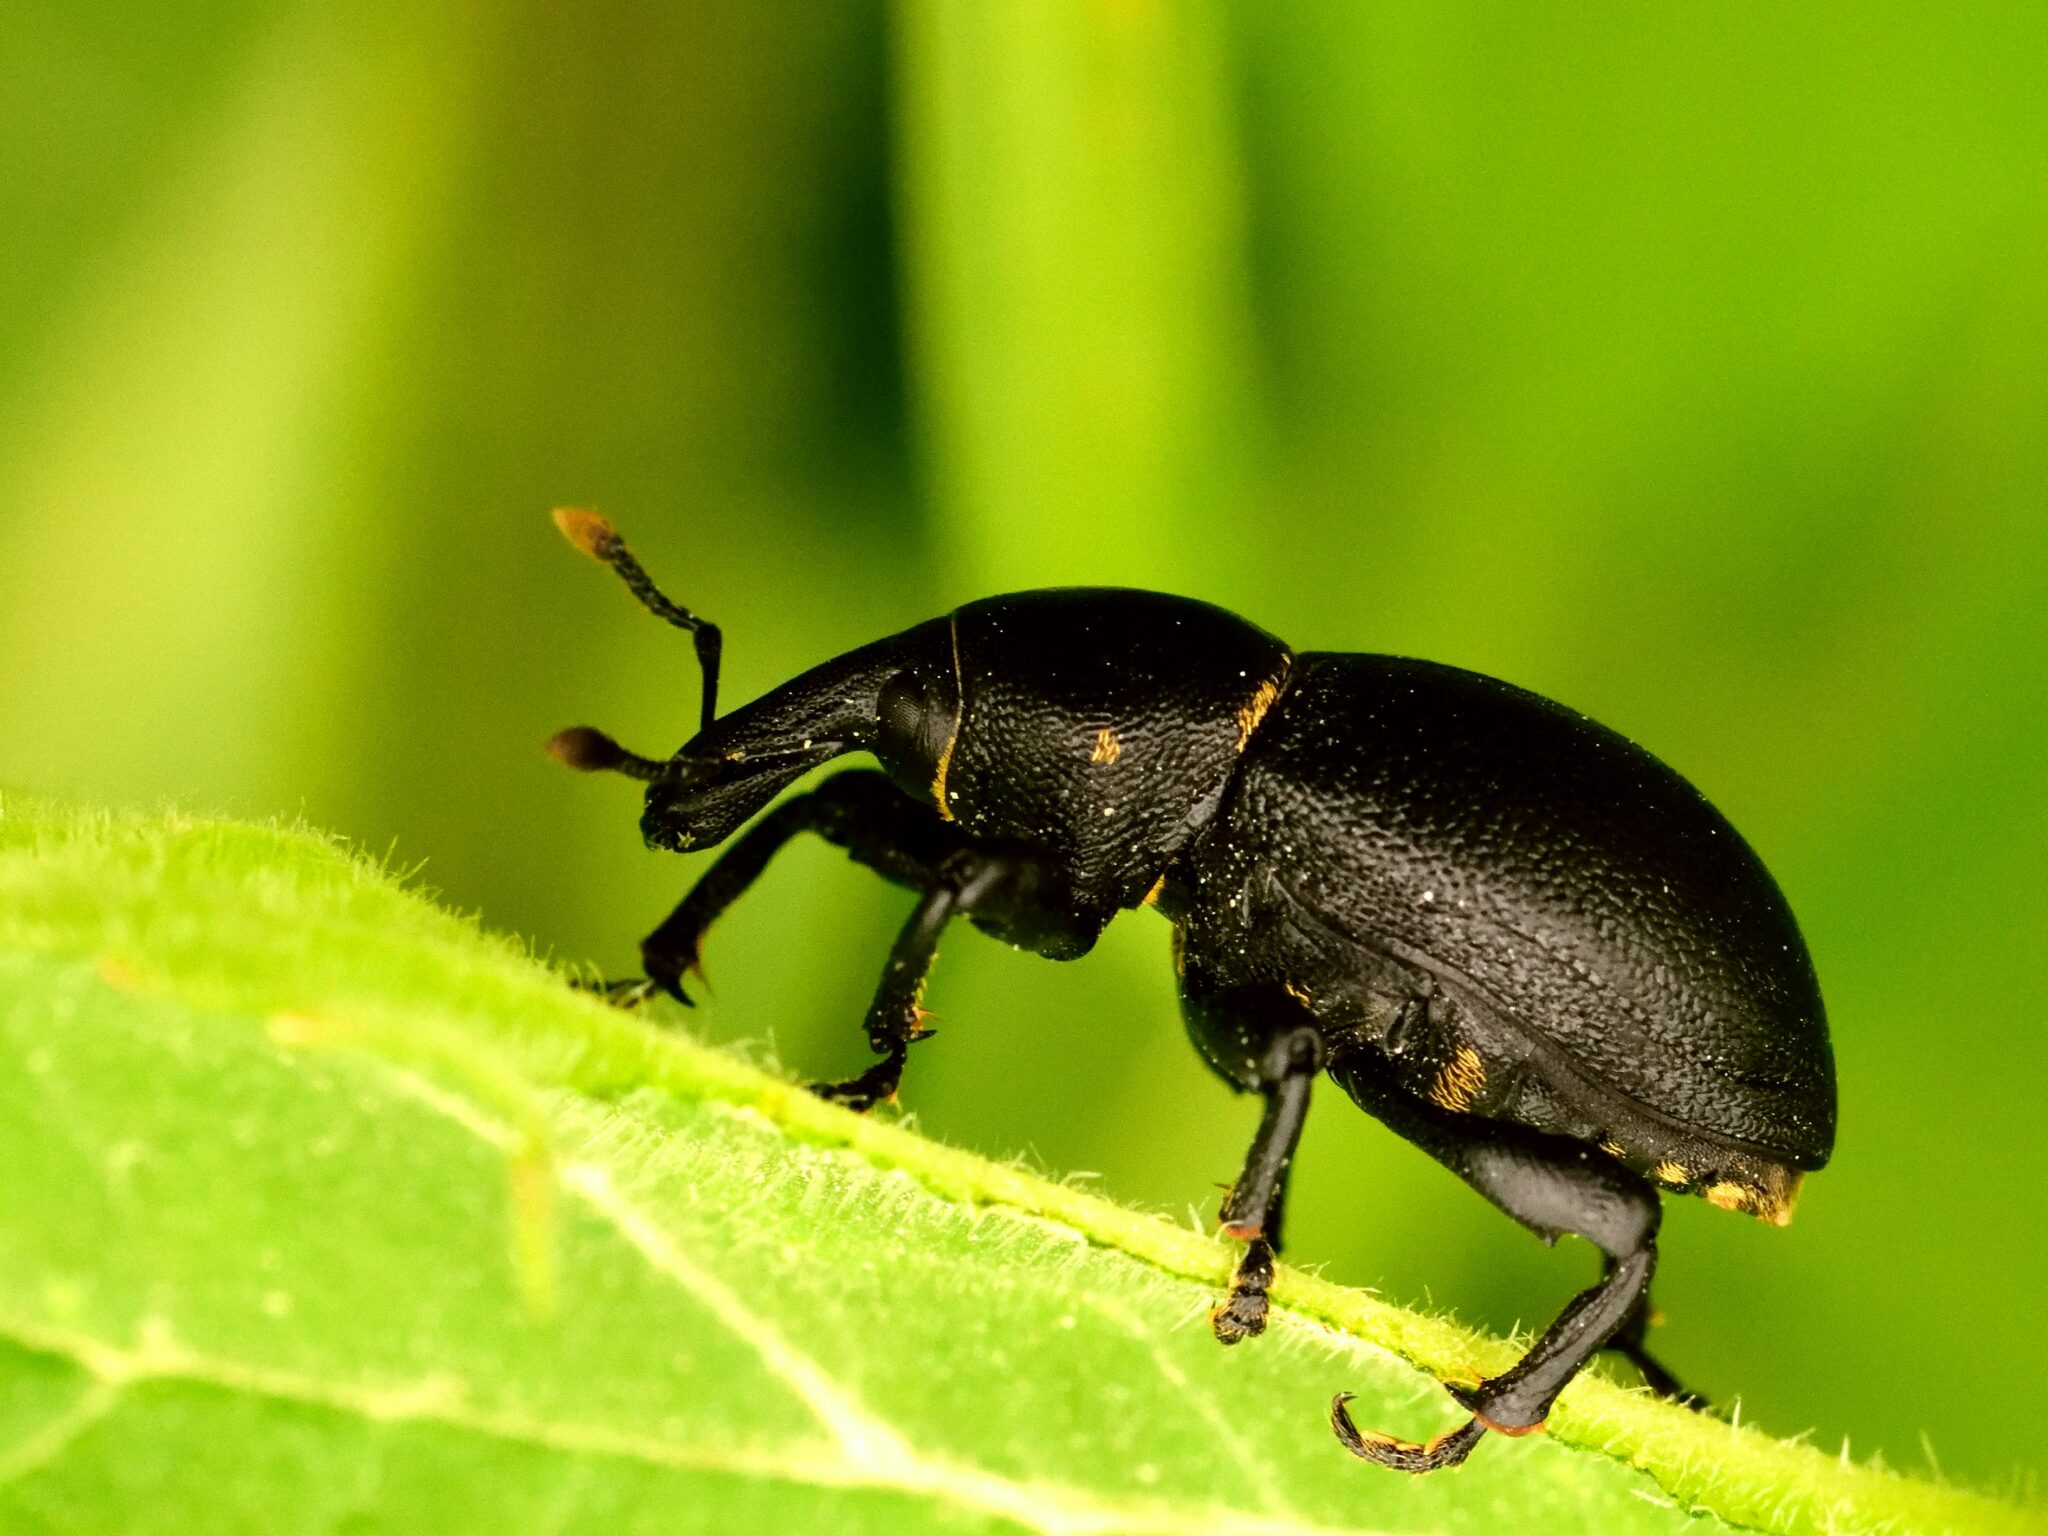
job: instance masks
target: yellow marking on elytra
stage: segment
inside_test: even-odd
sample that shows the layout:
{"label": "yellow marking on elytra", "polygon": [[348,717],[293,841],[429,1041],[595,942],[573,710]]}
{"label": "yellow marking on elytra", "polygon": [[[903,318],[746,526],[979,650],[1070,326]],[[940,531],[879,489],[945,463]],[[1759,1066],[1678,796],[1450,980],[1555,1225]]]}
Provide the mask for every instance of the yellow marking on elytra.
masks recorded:
{"label": "yellow marking on elytra", "polygon": [[1141,900],[1141,906],[1152,906],[1157,903],[1167,883],[1167,875],[1163,872],[1145,894]]}
{"label": "yellow marking on elytra", "polygon": [[1467,1112],[1476,1101],[1485,1084],[1485,1068],[1477,1052],[1468,1046],[1460,1045],[1456,1049],[1452,1060],[1439,1069],[1429,1091],[1429,1098],[1440,1107],[1455,1113]]}
{"label": "yellow marking on elytra", "polygon": [[1762,1218],[1774,1225],[1782,1227],[1790,1224],[1803,1183],[1804,1173],[1792,1172],[1779,1189],[1768,1193],[1758,1212]]}
{"label": "yellow marking on elytra", "polygon": [[1615,1140],[1610,1138],[1601,1140],[1598,1144],[1601,1150],[1618,1159],[1622,1159],[1626,1157],[1625,1149]]}
{"label": "yellow marking on elytra", "polygon": [[1702,1193],[1708,1201],[1720,1208],[1747,1213],[1778,1227],[1790,1224],[1804,1175],[1786,1171],[1775,1186],[1748,1184],[1724,1180],[1710,1186]]}
{"label": "yellow marking on elytra", "polygon": [[1237,751],[1241,752],[1246,748],[1252,735],[1279,695],[1279,679],[1268,679],[1260,684],[1248,703],[1236,713],[1236,722],[1238,733]]}
{"label": "yellow marking on elytra", "polygon": [[1309,993],[1299,985],[1291,981],[1287,981],[1283,985],[1287,994],[1306,1006],[1312,1006],[1312,999]]}
{"label": "yellow marking on elytra", "polygon": [[1682,1188],[1689,1180],[1689,1170],[1681,1163],[1667,1159],[1658,1163],[1652,1171],[1652,1177],[1661,1183],[1676,1188]]}
{"label": "yellow marking on elytra", "polygon": [[1096,734],[1090,757],[1091,764],[1114,765],[1121,756],[1122,750],[1120,739],[1111,727],[1102,727]]}

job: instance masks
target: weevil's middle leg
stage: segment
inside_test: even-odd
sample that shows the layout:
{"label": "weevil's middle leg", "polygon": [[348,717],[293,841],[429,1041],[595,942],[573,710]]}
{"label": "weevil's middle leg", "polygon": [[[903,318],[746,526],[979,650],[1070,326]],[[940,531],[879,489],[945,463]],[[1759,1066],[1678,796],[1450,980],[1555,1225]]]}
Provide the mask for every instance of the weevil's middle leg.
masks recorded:
{"label": "weevil's middle leg", "polygon": [[1274,1042],[1263,1065],[1265,1111],[1246,1157],[1244,1168],[1223,1204],[1219,1219],[1224,1235],[1247,1242],[1226,1300],[1211,1312],[1211,1326],[1219,1342],[1229,1345],[1264,1332],[1276,1253],[1280,1247],[1288,1174],[1306,1118],[1312,1082],[1322,1063],[1322,1044],[1314,1028],[1303,1026],[1287,1031]]}
{"label": "weevil's middle leg", "polygon": [[1041,880],[1036,866],[1021,857],[962,845],[940,859],[930,875],[930,886],[898,933],[864,1024],[871,1047],[885,1059],[854,1079],[813,1085],[813,1092],[862,1111],[896,1094],[908,1046],[934,1032],[925,1026],[921,997],[944,930],[955,916],[980,916],[1000,932],[1019,921],[1043,932],[1048,909],[1040,904]]}

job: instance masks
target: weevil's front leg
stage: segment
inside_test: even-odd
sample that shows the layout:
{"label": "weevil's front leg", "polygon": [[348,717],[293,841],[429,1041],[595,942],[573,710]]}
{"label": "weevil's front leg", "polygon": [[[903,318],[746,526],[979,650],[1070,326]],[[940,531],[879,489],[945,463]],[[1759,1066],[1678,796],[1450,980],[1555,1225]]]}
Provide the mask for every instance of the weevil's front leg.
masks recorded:
{"label": "weevil's front leg", "polygon": [[1312,1083],[1324,1060],[1320,1038],[1314,1029],[1303,1025],[1275,1039],[1262,1067],[1265,1110],[1240,1174],[1224,1203],[1219,1217],[1224,1236],[1247,1242],[1226,1300],[1210,1313],[1216,1339],[1227,1345],[1264,1332],[1275,1258],[1280,1246],[1288,1173],[1306,1118]]}
{"label": "weevil's front leg", "polygon": [[911,801],[878,770],[856,769],[837,774],[809,793],[796,796],[773,808],[725,850],[663,922],[641,944],[642,964],[650,983],[689,1005],[681,978],[693,970],[701,977],[700,957],[703,938],[713,923],[758,879],[776,854],[799,833],[813,832],[895,882],[920,888],[927,886],[938,863],[959,841],[928,809]]}

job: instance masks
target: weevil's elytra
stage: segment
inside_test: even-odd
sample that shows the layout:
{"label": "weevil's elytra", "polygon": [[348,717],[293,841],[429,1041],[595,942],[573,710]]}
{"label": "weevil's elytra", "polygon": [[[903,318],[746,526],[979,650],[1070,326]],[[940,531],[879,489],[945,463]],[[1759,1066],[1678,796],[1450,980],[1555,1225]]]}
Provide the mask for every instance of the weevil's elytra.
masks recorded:
{"label": "weevil's elytra", "polygon": [[[1246,1251],[1211,1325],[1225,1344],[1263,1331],[1291,1164],[1314,1080],[1326,1071],[1350,1098],[1545,1240],[1573,1232],[1602,1250],[1604,1272],[1502,1376],[1446,1388],[1472,1414],[1465,1426],[1420,1445],[1356,1427],[1339,1395],[1329,1413],[1340,1443],[1365,1460],[1417,1473],[1457,1464],[1489,1430],[1515,1436],[1540,1427],[1559,1392],[1601,1348],[1629,1357],[1654,1391],[1693,1402],[1644,1347],[1663,1188],[1784,1225],[1806,1174],[1828,1162],[1836,1126],[1835,1073],[1818,984],[1790,908],[1755,853],[1690,783],[1638,746],[1571,710],[1492,678],[1406,657],[1294,652],[1272,635],[1208,603],[1129,589],[1057,589],[985,599],[825,663],[723,718],[716,715],[719,631],[659,593],[605,521],[584,511],[556,515],[577,547],[616,569],[646,606],[694,635],[705,683],[700,731],[668,760],[642,758],[588,727],[560,733],[551,749],[572,767],[619,771],[647,782],[642,831],[650,847],[678,850],[720,845],[763,810],[641,946],[647,977],[680,1000],[706,930],[797,832],[812,831],[920,897],[892,949],[864,1022],[877,1065],[818,1091],[860,1109],[896,1094],[910,1045],[926,1035],[919,999],[942,932],[954,917],[1051,959],[1084,955],[1118,911],[1154,905],[1171,921],[1171,955],[1191,1039],[1213,1071],[1265,1100],[1265,1114],[1219,1219]],[[807,770],[853,751],[877,759],[768,809]]]}

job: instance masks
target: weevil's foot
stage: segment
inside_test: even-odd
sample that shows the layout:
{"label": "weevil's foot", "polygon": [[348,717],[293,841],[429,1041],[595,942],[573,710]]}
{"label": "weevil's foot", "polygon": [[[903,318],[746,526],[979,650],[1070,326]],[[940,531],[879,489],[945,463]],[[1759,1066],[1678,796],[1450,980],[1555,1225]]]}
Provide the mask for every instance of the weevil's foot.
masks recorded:
{"label": "weevil's foot", "polygon": [[[1211,1328],[1220,1343],[1229,1346],[1265,1331],[1268,1312],[1268,1292],[1275,1275],[1273,1248],[1263,1234],[1253,1233],[1247,1240],[1248,1246],[1233,1276],[1229,1296],[1210,1313]],[[1232,1231],[1227,1224],[1224,1229],[1228,1235]]]}
{"label": "weevil's foot", "polygon": [[856,1077],[836,1082],[821,1082],[808,1085],[811,1092],[822,1098],[863,1114],[880,1103],[894,1099],[897,1093],[907,1054],[907,1042],[897,1044],[884,1059]]}
{"label": "weevil's foot", "polygon": [[695,1001],[683,987],[683,977],[693,974],[701,985],[707,982],[695,945],[691,944],[687,949],[665,952],[642,951],[642,964],[650,985],[688,1007],[695,1007]]}
{"label": "weevil's foot", "polygon": [[1355,1456],[1394,1470],[1418,1474],[1455,1466],[1463,1462],[1488,1428],[1478,1417],[1421,1445],[1375,1432],[1359,1430],[1346,1409],[1354,1394],[1338,1393],[1331,1402],[1330,1421],[1338,1440]]}
{"label": "weevil's foot", "polygon": [[1227,1346],[1261,1334],[1265,1331],[1269,1306],[1265,1290],[1234,1286],[1225,1301],[1210,1311],[1210,1320],[1213,1333],[1218,1341]]}

